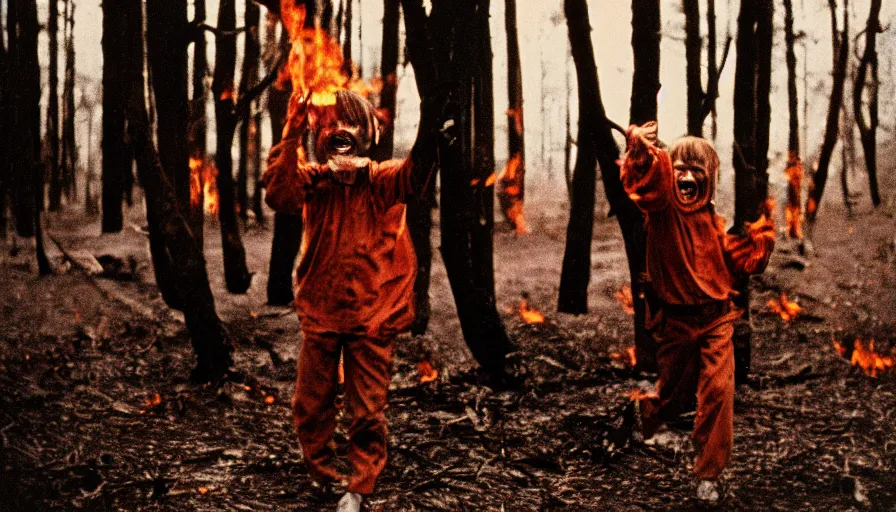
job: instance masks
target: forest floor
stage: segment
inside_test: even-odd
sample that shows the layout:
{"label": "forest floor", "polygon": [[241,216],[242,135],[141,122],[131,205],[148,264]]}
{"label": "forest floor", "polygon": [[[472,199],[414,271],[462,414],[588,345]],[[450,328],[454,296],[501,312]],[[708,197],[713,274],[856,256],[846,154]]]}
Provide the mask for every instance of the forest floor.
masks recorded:
{"label": "forest floor", "polygon": [[[166,309],[155,289],[138,207],[122,234],[98,236],[99,222],[68,212],[49,217],[49,233],[68,254],[112,255],[126,263],[118,278],[89,275],[75,268],[49,277],[36,277],[31,250],[19,243],[17,255],[10,241],[0,244],[0,469],[0,510],[121,510],[315,510],[333,506],[316,501],[292,430],[289,405],[300,334],[294,311],[264,305],[270,229],[250,224],[244,235],[250,269],[258,273],[248,294],[234,297],[224,290],[217,222],[207,222],[206,257],[219,312],[237,337],[236,368],[259,379],[255,386],[227,382],[220,390],[196,385],[187,380],[194,359],[180,316]],[[498,304],[529,373],[520,391],[493,391],[477,375],[460,333],[443,265],[434,258],[432,333],[420,339],[399,338],[390,401],[390,459],[369,504],[372,510],[685,510],[694,508],[688,417],[660,433],[652,444],[607,452],[603,437],[639,380],[618,357],[631,342],[631,320],[615,297],[627,278],[625,256],[615,220],[596,221],[589,314],[578,317],[554,313],[567,217],[561,203],[545,201],[529,208],[533,233],[519,237],[503,228],[494,237]],[[850,218],[834,205],[824,205],[815,235],[817,256],[804,260],[796,259],[789,241],[780,240],[768,272],[757,280],[752,306],[755,324],[752,381],[737,388],[734,457],[724,478],[731,492],[723,510],[894,510],[896,499],[896,370],[870,377],[837,352],[832,343],[874,339],[879,353],[896,348],[896,273],[893,213],[862,211]],[[798,302],[803,312],[789,324],[768,311],[767,302],[783,293]],[[547,318],[542,324],[526,324],[517,312],[522,295]],[[436,381],[420,384],[417,364],[427,358],[440,373]],[[60,257],[53,242],[50,257]]]}

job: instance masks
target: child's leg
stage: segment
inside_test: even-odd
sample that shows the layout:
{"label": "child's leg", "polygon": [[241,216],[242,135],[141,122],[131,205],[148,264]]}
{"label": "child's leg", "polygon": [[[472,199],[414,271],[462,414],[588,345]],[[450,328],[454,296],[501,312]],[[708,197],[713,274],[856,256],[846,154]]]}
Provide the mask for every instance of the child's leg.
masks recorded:
{"label": "child's leg", "polygon": [[353,470],[348,487],[348,491],[363,494],[372,493],[377,478],[386,463],[387,424],[384,412],[387,402],[387,392],[391,380],[392,360],[392,339],[375,339],[359,337],[346,342],[344,353],[344,368],[346,401],[351,420],[349,431],[350,444],[349,457]]}
{"label": "child's leg", "polygon": [[336,393],[338,366],[340,354],[340,343],[339,336],[335,334],[320,335],[303,332],[303,340],[299,352],[297,378],[292,404],[293,418],[310,476],[317,481],[326,482],[339,480],[339,476],[332,464],[334,454],[330,443],[334,433],[336,412],[334,401]]}
{"label": "child's leg", "polygon": [[700,359],[699,344],[694,332],[683,323],[667,317],[667,321],[661,333],[657,333],[658,350],[657,361],[660,373],[657,388],[658,396],[641,397],[641,410],[643,425],[643,434],[645,438],[651,437],[662,423],[674,419],[693,407],[700,367]]}
{"label": "child's leg", "polygon": [[730,457],[733,443],[734,366],[734,357],[732,339],[734,327],[733,319],[726,319],[705,332],[701,346],[701,356],[702,366],[697,392],[698,406],[693,437],[697,453],[695,461],[695,472],[701,479],[714,480],[720,476]]}

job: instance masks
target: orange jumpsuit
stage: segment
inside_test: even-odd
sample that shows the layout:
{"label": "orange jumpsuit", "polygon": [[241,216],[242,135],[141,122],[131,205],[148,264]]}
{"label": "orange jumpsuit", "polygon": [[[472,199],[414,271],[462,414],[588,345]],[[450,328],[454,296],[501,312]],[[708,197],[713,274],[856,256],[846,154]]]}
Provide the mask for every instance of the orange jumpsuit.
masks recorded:
{"label": "orange jumpsuit", "polygon": [[[652,313],[649,324],[659,345],[657,359],[660,371],[656,394],[642,397],[641,406],[645,438],[652,436],[661,423],[672,419],[693,407],[696,394],[697,415],[692,437],[696,448],[695,471],[700,478],[710,480],[718,478],[730,458],[733,440],[734,361],[732,337],[734,326],[742,311],[734,307],[730,299],[735,295],[734,282],[743,274],[755,273],[765,268],[773,243],[773,232],[769,235],[770,225],[763,222],[751,236],[743,237],[724,234],[723,221],[709,204],[694,211],[682,207],[674,191],[673,167],[668,152],[647,145],[648,158],[642,162],[626,157],[621,172],[623,184],[628,195],[646,215],[647,237],[647,275],[661,303],[660,310]],[[716,179],[714,169],[706,180],[712,185]]]}
{"label": "orange jumpsuit", "polygon": [[318,481],[334,481],[343,478],[333,464],[332,438],[335,427],[335,403],[340,352],[343,356],[347,410],[351,418],[348,456],[352,471],[348,478],[348,491],[369,495],[386,461],[387,424],[384,413],[391,376],[393,336],[409,327],[414,317],[412,294],[417,261],[405,222],[405,203],[412,191],[410,159],[369,164],[368,172],[352,187],[321,179],[319,166],[297,163],[295,139],[273,150],[264,179],[267,203],[277,211],[303,214],[305,229],[300,260],[296,273],[297,286],[295,304],[302,325],[303,339],[298,358],[298,375],[292,403],[294,421],[310,475]]}

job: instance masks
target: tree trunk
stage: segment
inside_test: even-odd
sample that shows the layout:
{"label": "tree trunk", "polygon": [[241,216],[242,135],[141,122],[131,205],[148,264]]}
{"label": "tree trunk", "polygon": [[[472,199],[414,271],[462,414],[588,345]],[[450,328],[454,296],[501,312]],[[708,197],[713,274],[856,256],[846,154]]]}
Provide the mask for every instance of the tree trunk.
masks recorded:
{"label": "tree trunk", "polygon": [[352,29],[353,17],[353,6],[354,0],[346,0],[346,4],[344,16],[344,31],[345,29],[343,46],[344,66],[344,70],[347,76],[352,77],[353,75],[352,49],[353,33]]}
{"label": "tree trunk", "polygon": [[[630,113],[630,124],[639,125],[657,118],[657,96],[659,89],[661,27],[660,4],[659,0],[635,0],[632,5],[632,45],[634,57],[634,67]],[[646,329],[646,291],[642,282],[646,277],[646,234],[643,216],[634,205],[627,204],[620,210],[629,212],[630,221],[628,227],[629,236],[625,237],[630,274],[630,284],[633,300],[636,359],[640,368],[653,372],[656,367],[656,342]],[[625,203],[631,202],[627,196],[618,200]]]}
{"label": "tree trunk", "polygon": [[[229,293],[245,293],[251,284],[252,276],[247,269],[245,252],[242,242],[236,215],[235,192],[233,180],[233,162],[231,150],[236,123],[236,116],[233,111],[234,105],[234,81],[236,50],[236,39],[231,37],[216,37],[215,67],[212,90],[214,96],[216,127],[216,166],[218,170],[217,181],[219,197],[219,218],[224,266],[225,282]],[[219,5],[217,28],[222,31],[233,31],[236,27],[235,0],[222,0]]]}
{"label": "tree trunk", "polygon": [[126,180],[125,173],[130,173],[131,160],[124,137],[125,130],[124,111],[125,92],[121,76],[124,65],[121,51],[122,43],[127,37],[123,25],[118,18],[119,2],[125,0],[108,0],[103,3],[103,25],[102,48],[103,53],[102,102],[102,232],[107,233],[120,232],[123,226],[123,203]]}
{"label": "tree trunk", "polygon": [[[877,165],[876,152],[878,121],[878,92],[879,88],[878,67],[878,57],[876,49],[877,34],[883,31],[879,19],[883,0],[871,0],[870,10],[865,30],[865,47],[856,72],[853,90],[853,107],[856,124],[859,130],[869,179],[869,185],[872,202],[875,207],[880,206],[881,201],[877,178]],[[869,89],[868,100],[868,120],[863,109],[863,95],[867,85]]]}
{"label": "tree trunk", "polygon": [[[9,86],[11,72],[10,55],[4,42],[3,27],[5,21],[2,17],[2,12],[0,12],[0,133],[11,133],[12,108],[9,97],[11,93]],[[7,199],[11,169],[10,165],[9,142],[10,137],[0,137],[0,240],[5,241],[7,237]]]}
{"label": "tree trunk", "polygon": [[386,112],[389,118],[382,131],[379,143],[375,148],[372,156],[374,160],[381,161],[393,158],[394,142],[394,125],[396,112],[397,94],[397,78],[396,74],[399,55],[399,42],[400,0],[384,0],[381,73],[383,85],[380,95],[380,110]]}
{"label": "tree trunk", "polygon": [[49,0],[48,4],[49,8],[47,30],[49,42],[48,90],[48,102],[46,118],[46,143],[48,147],[47,161],[47,169],[49,173],[49,210],[58,211],[61,207],[62,183],[61,168],[59,162],[59,112],[58,89],[58,56],[59,52],[58,37],[58,20],[59,16],[57,0]]}
{"label": "tree trunk", "polygon": [[804,175],[803,164],[800,157],[799,108],[796,80],[796,73],[795,36],[793,26],[794,22],[792,0],[784,0],[785,14],[785,37],[788,78],[789,135],[788,142],[788,156],[786,173],[788,178],[787,201],[785,207],[785,214],[789,237],[798,239],[802,237],[802,221],[801,198],[802,179]]}
{"label": "tree trunk", "polygon": [[707,63],[708,85],[705,100],[708,104],[708,109],[711,116],[711,137],[714,142],[717,138],[717,115],[716,102],[718,94],[718,78],[720,73],[717,56],[717,34],[716,21],[715,0],[707,0]]}
{"label": "tree trunk", "polygon": [[704,116],[702,115],[704,94],[701,75],[701,57],[702,41],[700,31],[699,0],[683,0],[683,8],[685,16],[686,45],[686,67],[688,134],[695,136],[702,137]]}
{"label": "tree trunk", "polygon": [[62,155],[61,164],[61,173],[63,189],[68,200],[77,202],[77,194],[76,189],[77,183],[76,176],[78,157],[78,150],[76,140],[75,117],[76,113],[75,102],[75,85],[76,77],[74,39],[74,19],[75,5],[73,0],[66,0],[65,19],[67,25],[65,45],[65,75],[63,87]]}
{"label": "tree trunk", "polygon": [[834,42],[835,66],[833,72],[833,83],[824,137],[819,157],[818,164],[809,187],[808,196],[805,210],[811,236],[827,178],[831,160],[838,136],[839,126],[839,116],[842,106],[846,75],[847,64],[849,56],[848,5],[848,0],[844,0],[843,11],[844,24],[842,33],[837,31],[836,4],[835,0],[829,0],[832,24],[832,38]]}
{"label": "tree trunk", "polygon": [[124,83],[128,98],[127,119],[128,135],[135,149],[138,173],[145,192],[147,211],[151,230],[160,235],[149,239],[151,244],[161,242],[164,246],[160,249],[168,252],[176,259],[174,267],[178,292],[183,298],[185,319],[197,358],[197,364],[192,376],[198,382],[219,382],[231,365],[232,339],[216,313],[201,248],[192,234],[187,221],[179,206],[183,204],[162,165],[160,156],[153,145],[143,95],[142,51],[140,2],[136,0],[124,0],[118,4],[117,19],[129,36],[118,49],[123,55],[122,63],[128,68],[122,72],[127,73]]}
{"label": "tree trunk", "polygon": [[[303,231],[303,219],[301,214],[293,215],[275,212],[274,219],[274,232],[269,267],[267,290],[267,302],[272,305],[285,305],[293,302],[293,270],[300,250]],[[291,84],[288,80],[283,82],[279,89],[275,87],[269,91],[268,104],[272,133],[272,144],[278,143],[281,139],[291,91]],[[313,27],[315,1],[305,0],[306,9],[305,28]],[[281,34],[281,41],[288,42],[288,36],[284,27]]]}
{"label": "tree trunk", "polygon": [[505,28],[507,36],[508,79],[507,86],[509,104],[507,112],[508,132],[508,162],[499,182],[498,197],[502,212],[505,218],[516,232],[527,232],[527,228],[523,214],[525,194],[525,153],[523,91],[520,52],[518,38],[516,0],[505,0]]}
{"label": "tree trunk", "polygon": [[[239,90],[241,95],[258,83],[258,66],[260,51],[258,40],[260,9],[255,3],[248,1],[245,7],[245,31],[243,62]],[[254,136],[251,126],[254,121],[253,109],[251,108],[241,115],[239,137],[239,145],[240,149],[239,158],[237,188],[237,201],[240,218],[248,219],[249,204],[248,185],[250,161],[254,161],[254,155],[250,155],[250,136]]]}
{"label": "tree trunk", "polygon": [[[193,233],[201,247],[204,236],[204,222],[205,218],[204,205],[204,178],[203,171],[207,158],[207,114],[206,109],[207,93],[205,80],[207,73],[207,50],[206,35],[204,30],[195,30],[194,36],[192,83],[192,98],[190,102],[189,139],[189,149],[190,157],[194,162],[191,172],[196,176],[191,175],[191,181],[196,189],[191,196],[192,201],[188,216]],[[205,0],[194,0],[194,23],[204,23],[207,18]]]}

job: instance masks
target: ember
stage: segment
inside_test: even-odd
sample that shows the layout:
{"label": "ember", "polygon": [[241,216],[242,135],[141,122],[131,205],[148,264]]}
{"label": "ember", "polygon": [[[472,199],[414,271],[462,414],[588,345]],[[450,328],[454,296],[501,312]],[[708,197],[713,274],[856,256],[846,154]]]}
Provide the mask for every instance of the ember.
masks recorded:
{"label": "ember", "polygon": [[517,153],[509,160],[504,168],[497,176],[497,181],[499,184],[499,189],[498,194],[503,212],[506,218],[513,224],[514,228],[517,233],[528,233],[529,231],[526,221],[523,215],[523,204],[522,196],[523,188],[522,184],[523,177],[520,172],[522,160],[521,154]]}
{"label": "ember", "polygon": [[161,405],[162,401],[161,397],[159,393],[156,393],[151,396],[146,398],[144,401],[144,409],[140,410],[140,414],[145,414],[157,406]]}
{"label": "ember", "polygon": [[859,367],[868,375],[872,377],[877,377],[880,372],[896,366],[896,357],[882,355],[876,352],[874,345],[875,341],[872,339],[867,344],[859,339],[856,339],[853,344],[851,355],[848,347],[837,341],[833,342],[834,347],[842,357],[849,358],[852,365]]}
{"label": "ember", "polygon": [[543,314],[537,310],[529,306],[526,299],[522,299],[519,305],[519,316],[528,324],[540,324],[544,322],[545,318]]}
{"label": "ember", "polygon": [[768,299],[767,306],[771,312],[779,315],[783,321],[790,323],[799,315],[802,310],[800,306],[794,301],[790,301],[785,293],[781,293],[780,297],[776,299]]}
{"label": "ember", "polygon": [[626,366],[634,368],[637,364],[636,351],[634,345],[626,349],[624,353],[614,352],[610,354],[610,358],[615,362],[620,363]]}
{"label": "ember", "polygon": [[430,382],[435,380],[439,377],[439,372],[434,368],[429,361],[424,359],[418,363],[418,367],[419,381],[422,384]]}
{"label": "ember", "polygon": [[802,230],[803,215],[801,209],[801,192],[803,176],[804,172],[802,163],[798,155],[792,154],[789,157],[786,172],[788,179],[787,202],[785,209],[785,214],[788,237],[800,239],[803,237]]}
{"label": "ember", "polygon": [[217,185],[217,177],[218,171],[216,167],[208,161],[204,163],[200,158],[190,157],[189,164],[191,170],[190,191],[190,196],[191,204],[195,209],[202,200],[204,211],[210,215],[217,215],[219,201]]}
{"label": "ember", "polygon": [[617,300],[622,306],[624,311],[629,315],[635,315],[632,293],[630,286],[628,284],[624,284],[614,293]]}

